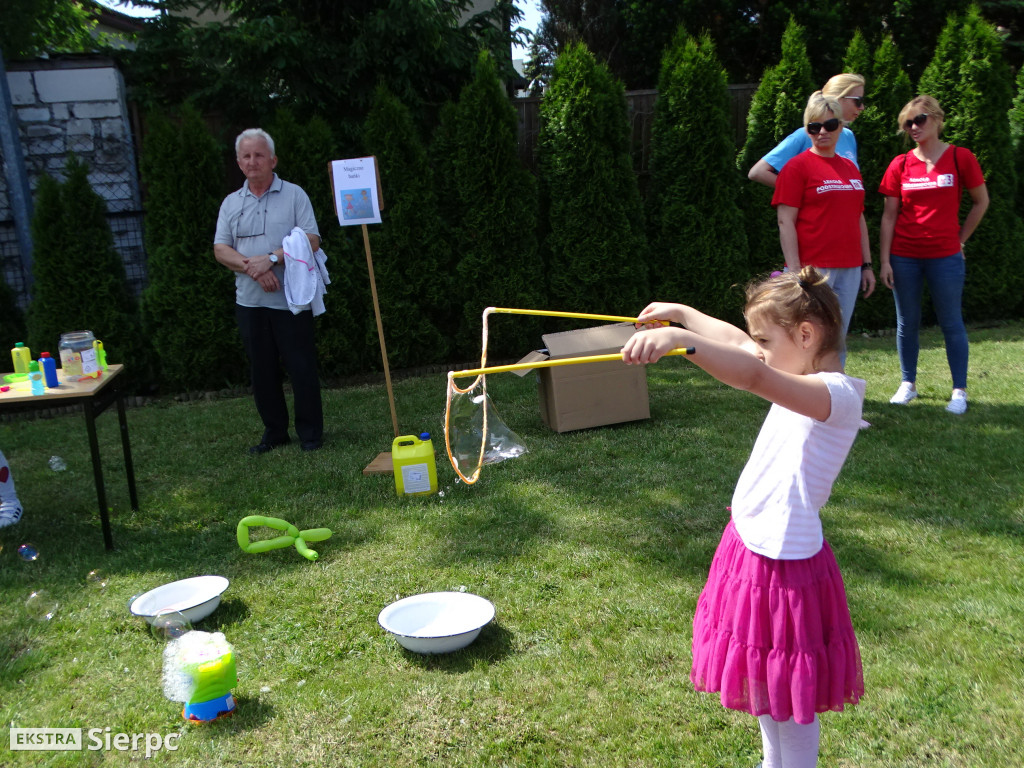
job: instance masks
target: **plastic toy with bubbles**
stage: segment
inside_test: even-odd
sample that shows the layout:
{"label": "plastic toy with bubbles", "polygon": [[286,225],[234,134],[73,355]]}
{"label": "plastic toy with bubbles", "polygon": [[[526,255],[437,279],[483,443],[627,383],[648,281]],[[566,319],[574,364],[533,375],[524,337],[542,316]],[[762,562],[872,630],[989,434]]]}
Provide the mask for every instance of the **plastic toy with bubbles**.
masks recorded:
{"label": "plastic toy with bubbles", "polygon": [[[237,541],[242,550],[249,553],[261,553],[294,545],[298,552],[309,560],[314,561],[318,559],[318,553],[308,548],[306,542],[319,542],[332,537],[332,530],[325,528],[311,529],[300,531],[293,525],[282,519],[262,516],[246,516],[237,525]],[[260,525],[284,532],[283,535],[269,539],[254,541],[250,540],[249,527],[260,527]]]}
{"label": "plastic toy with bubbles", "polygon": [[236,705],[231,689],[237,685],[237,676],[234,649],[222,633],[210,633],[198,631],[189,631],[169,643],[164,649],[164,693],[168,699],[184,703],[182,715],[185,720],[199,722],[210,722],[233,713]]}

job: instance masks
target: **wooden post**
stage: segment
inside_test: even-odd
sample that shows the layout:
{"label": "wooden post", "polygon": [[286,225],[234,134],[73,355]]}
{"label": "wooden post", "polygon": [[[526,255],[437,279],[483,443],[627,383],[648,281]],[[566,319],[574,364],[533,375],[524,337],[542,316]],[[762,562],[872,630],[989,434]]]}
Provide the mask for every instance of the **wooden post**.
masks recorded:
{"label": "wooden post", "polygon": [[[399,436],[399,431],[394,398],[382,321],[376,288],[371,249],[368,234],[367,225],[361,225],[372,297],[386,384],[394,433],[395,438]],[[393,465],[390,451],[381,453],[363,470],[363,474],[389,474],[393,472]]]}

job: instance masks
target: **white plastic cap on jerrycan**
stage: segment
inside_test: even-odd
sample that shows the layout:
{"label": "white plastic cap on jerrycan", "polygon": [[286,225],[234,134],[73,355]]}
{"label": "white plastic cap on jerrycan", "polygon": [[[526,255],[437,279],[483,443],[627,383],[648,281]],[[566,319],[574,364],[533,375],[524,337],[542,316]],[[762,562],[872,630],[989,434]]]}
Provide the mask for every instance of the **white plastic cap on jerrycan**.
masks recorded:
{"label": "white plastic cap on jerrycan", "polygon": [[434,452],[429,433],[423,432],[418,437],[414,435],[400,436],[394,439],[392,449],[393,470],[397,493],[401,495],[430,495],[437,491],[436,469]]}

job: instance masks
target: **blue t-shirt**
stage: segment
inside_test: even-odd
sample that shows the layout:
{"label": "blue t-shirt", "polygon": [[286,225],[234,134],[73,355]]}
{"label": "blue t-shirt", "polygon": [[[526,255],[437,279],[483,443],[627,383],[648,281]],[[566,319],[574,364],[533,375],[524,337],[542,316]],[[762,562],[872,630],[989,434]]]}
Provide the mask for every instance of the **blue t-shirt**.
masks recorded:
{"label": "blue t-shirt", "polygon": [[[786,164],[791,159],[812,146],[812,138],[802,126],[785,138],[774,148],[761,159],[767,163],[779,173]],[[859,167],[857,156],[857,147],[855,135],[849,128],[844,127],[836,144],[836,154],[841,157],[847,158]]]}

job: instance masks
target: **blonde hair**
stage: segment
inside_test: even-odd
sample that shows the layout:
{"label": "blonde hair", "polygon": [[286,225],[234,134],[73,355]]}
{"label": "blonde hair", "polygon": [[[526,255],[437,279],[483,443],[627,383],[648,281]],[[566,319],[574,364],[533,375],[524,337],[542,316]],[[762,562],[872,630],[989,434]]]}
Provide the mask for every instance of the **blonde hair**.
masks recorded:
{"label": "blonde hair", "polygon": [[837,99],[825,96],[822,91],[815,91],[809,98],[804,113],[804,127],[806,128],[808,124],[824,116],[825,111],[830,111],[833,116],[842,120],[842,112],[841,107]]}
{"label": "blonde hair", "polygon": [[798,272],[786,272],[749,285],[746,291],[746,302],[744,316],[749,327],[752,319],[760,319],[783,328],[792,333],[803,321],[813,322],[821,331],[821,344],[815,354],[815,364],[827,354],[840,351],[843,344],[843,325],[838,298],[822,273],[812,266],[805,266]]}
{"label": "blonde hair", "polygon": [[828,98],[837,100],[845,96],[851,91],[857,87],[865,87],[866,83],[865,79],[862,75],[853,73],[842,73],[834,76],[828,80],[821,90],[822,94]]}
{"label": "blonde hair", "polygon": [[905,132],[904,123],[919,114],[926,114],[937,123],[939,135],[943,131],[945,113],[935,98],[927,94],[920,94],[907,103],[899,113],[898,120],[899,132]]}

